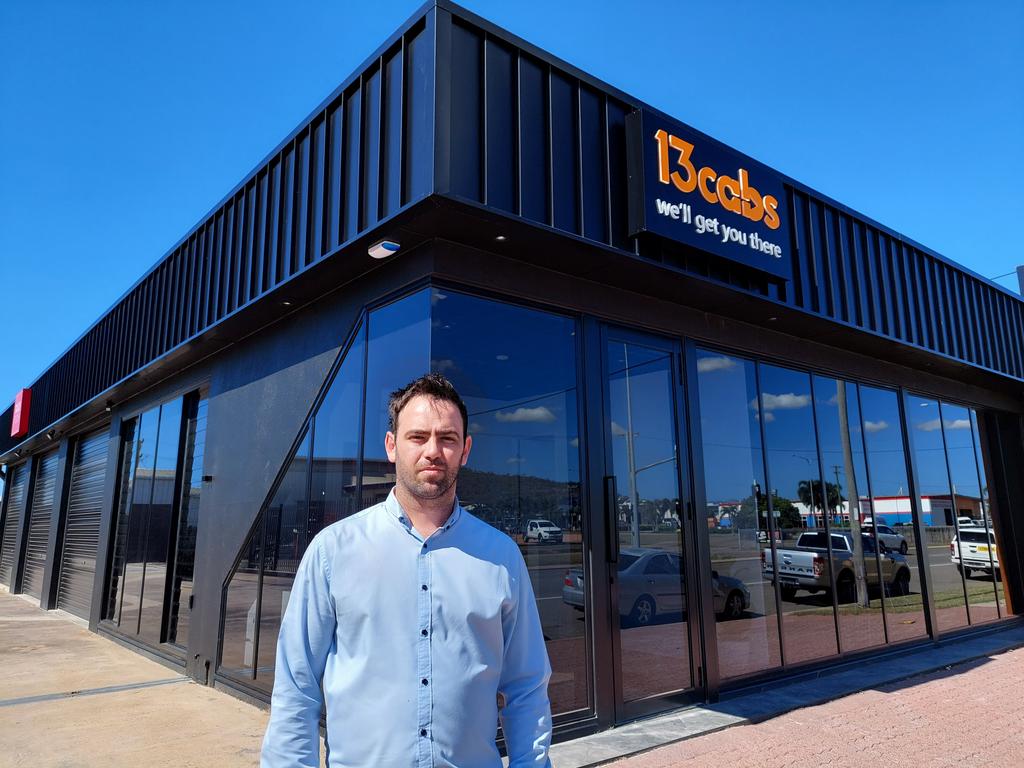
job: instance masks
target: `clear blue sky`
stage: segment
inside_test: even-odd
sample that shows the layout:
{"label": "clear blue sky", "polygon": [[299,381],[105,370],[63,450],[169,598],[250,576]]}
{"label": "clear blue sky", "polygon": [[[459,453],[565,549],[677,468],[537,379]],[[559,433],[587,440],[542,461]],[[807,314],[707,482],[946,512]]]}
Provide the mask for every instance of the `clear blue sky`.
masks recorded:
{"label": "clear blue sky", "polygon": [[[416,0],[355,2],[58,2],[7,0],[0,5],[0,278],[4,334],[0,370],[0,410],[41,372],[400,24],[420,5]],[[934,1],[845,3],[799,2],[559,2],[467,0],[463,5],[571,63],[989,277],[1012,271],[1024,258],[1024,2],[968,2]],[[998,281],[1015,289],[1014,277]]]}

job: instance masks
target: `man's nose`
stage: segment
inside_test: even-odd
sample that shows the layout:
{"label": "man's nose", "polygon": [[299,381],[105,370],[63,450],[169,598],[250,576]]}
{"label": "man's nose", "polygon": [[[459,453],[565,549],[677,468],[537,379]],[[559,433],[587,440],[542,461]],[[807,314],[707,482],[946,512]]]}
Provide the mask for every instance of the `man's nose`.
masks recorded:
{"label": "man's nose", "polygon": [[441,455],[440,442],[437,436],[432,436],[427,439],[424,444],[424,455],[428,457],[436,457]]}

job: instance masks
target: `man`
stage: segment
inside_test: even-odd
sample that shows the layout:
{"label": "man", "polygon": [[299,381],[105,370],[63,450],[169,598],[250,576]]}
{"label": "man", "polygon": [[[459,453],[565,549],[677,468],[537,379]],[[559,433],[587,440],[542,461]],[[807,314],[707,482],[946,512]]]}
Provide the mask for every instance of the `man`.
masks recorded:
{"label": "man", "polygon": [[386,501],[325,528],[312,540],[299,567],[280,632],[270,721],[261,751],[263,768],[319,765],[319,715],[326,704],[328,763],[332,768],[388,768],[392,766],[501,767],[494,737],[500,716],[511,767],[548,766],[551,720],[547,690],[550,668],[528,571],[515,542],[465,511],[456,501],[456,479],[471,450],[466,407],[449,381],[431,373],[390,395],[390,428],[385,437],[387,456],[396,466],[397,483]]}

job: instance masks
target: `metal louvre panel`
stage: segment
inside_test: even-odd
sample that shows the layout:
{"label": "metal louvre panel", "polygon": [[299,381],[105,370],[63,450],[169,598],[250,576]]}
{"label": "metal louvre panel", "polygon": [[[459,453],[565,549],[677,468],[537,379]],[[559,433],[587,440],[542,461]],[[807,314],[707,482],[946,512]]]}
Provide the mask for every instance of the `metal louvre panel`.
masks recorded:
{"label": "metal louvre panel", "polygon": [[50,524],[53,512],[58,464],[58,454],[56,450],[40,458],[36,482],[33,492],[30,511],[28,534],[23,569],[23,591],[40,599],[46,564]]}
{"label": "metal louvre panel", "polygon": [[15,546],[24,508],[29,476],[28,463],[23,463],[13,469],[13,479],[11,483],[7,508],[5,516],[2,540],[0,547],[0,582],[10,586],[12,581],[12,568],[15,557]]}
{"label": "metal louvre panel", "polygon": [[106,466],[108,437],[105,429],[82,438],[76,446],[70,483],[56,606],[85,619],[89,617],[96,566],[96,556],[99,539],[101,510]]}

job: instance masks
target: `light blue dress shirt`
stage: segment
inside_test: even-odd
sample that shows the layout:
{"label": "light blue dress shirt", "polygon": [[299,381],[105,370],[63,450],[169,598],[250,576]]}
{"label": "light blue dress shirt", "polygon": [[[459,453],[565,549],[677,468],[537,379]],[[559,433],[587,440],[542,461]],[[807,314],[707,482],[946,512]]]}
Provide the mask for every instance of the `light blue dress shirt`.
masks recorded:
{"label": "light blue dress shirt", "polygon": [[[300,564],[280,630],[270,721],[262,748],[262,767],[319,766],[318,720],[325,703],[330,768],[371,768],[410,767],[499,768],[502,764],[494,741],[500,716],[511,768],[550,765],[551,714],[547,690],[550,667],[529,574],[518,547],[510,538],[462,509],[458,502],[446,523],[425,541],[412,525],[392,492],[386,501],[325,528],[312,540]],[[503,693],[505,705],[499,714],[497,693]]]}

